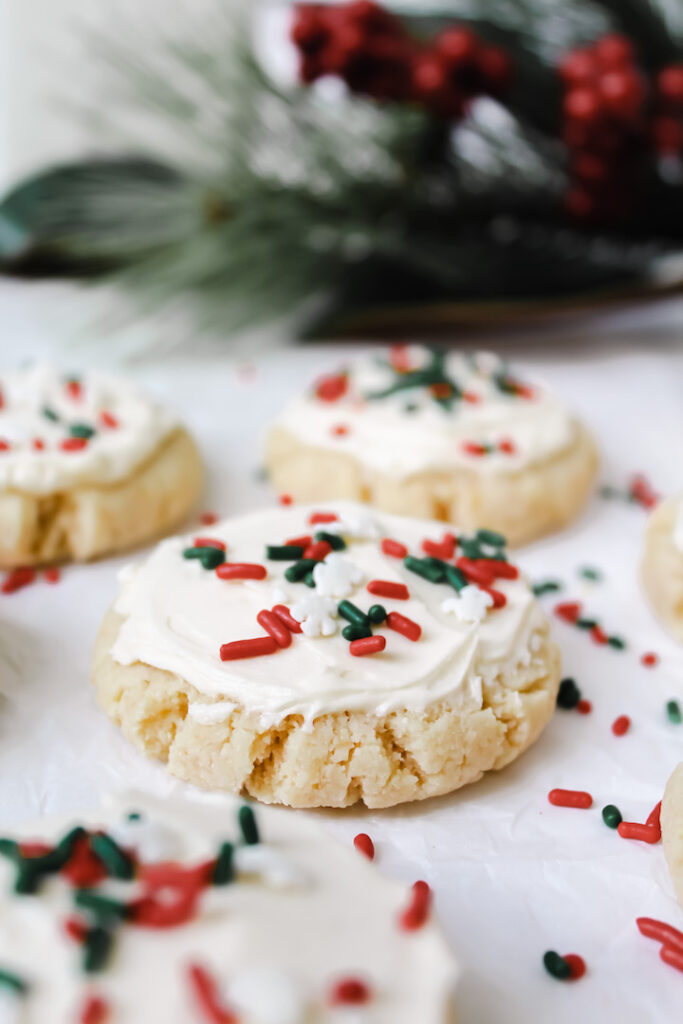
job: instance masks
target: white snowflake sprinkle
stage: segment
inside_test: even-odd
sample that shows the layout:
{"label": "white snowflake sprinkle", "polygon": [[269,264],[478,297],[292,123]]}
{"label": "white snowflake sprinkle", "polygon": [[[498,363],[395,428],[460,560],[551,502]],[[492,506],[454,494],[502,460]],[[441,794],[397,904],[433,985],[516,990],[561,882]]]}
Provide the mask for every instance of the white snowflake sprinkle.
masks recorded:
{"label": "white snowflake sprinkle", "polygon": [[315,593],[311,593],[302,597],[292,605],[290,610],[292,615],[301,625],[302,632],[308,637],[329,636],[334,635],[337,630],[337,604],[332,598]]}
{"label": "white snowflake sprinkle", "polygon": [[110,830],[112,836],[123,849],[135,852],[138,858],[144,863],[152,863],[176,859],[179,855],[181,850],[179,838],[176,832],[169,827],[151,819],[142,813],[139,817],[126,816]]}
{"label": "white snowflake sprinkle", "polygon": [[442,602],[441,610],[447,613],[454,613],[459,621],[470,622],[481,621],[485,616],[488,608],[492,606],[494,602],[490,594],[473,585],[466,585],[457,596],[451,597]]}
{"label": "white snowflake sprinkle", "polygon": [[325,597],[343,598],[348,596],[363,579],[363,572],[357,565],[339,553],[331,552],[324,561],[317,564],[313,570],[313,577],[318,595]]}
{"label": "white snowflake sprinkle", "polygon": [[371,540],[378,539],[381,535],[381,530],[377,521],[371,516],[364,514],[343,516],[338,520],[325,525],[327,532],[345,536],[355,540]]}

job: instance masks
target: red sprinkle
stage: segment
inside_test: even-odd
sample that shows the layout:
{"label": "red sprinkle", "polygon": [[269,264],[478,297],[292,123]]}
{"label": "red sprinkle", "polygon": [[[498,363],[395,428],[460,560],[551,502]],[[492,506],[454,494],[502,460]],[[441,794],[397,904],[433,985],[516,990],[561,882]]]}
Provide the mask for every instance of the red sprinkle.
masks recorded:
{"label": "red sprinkle", "polygon": [[592,796],[588,792],[559,789],[553,789],[548,794],[548,801],[555,806],[572,808],[587,809],[591,807],[593,802]]}
{"label": "red sprinkle", "polygon": [[411,901],[409,905],[401,914],[399,918],[400,927],[404,930],[412,931],[421,928],[428,919],[432,896],[430,886],[425,881],[417,881],[412,888]]}
{"label": "red sprinkle", "polygon": [[301,625],[291,614],[289,608],[281,603],[273,607],[272,611],[287,627],[292,633],[301,633],[302,629]]}
{"label": "red sprinkle", "polygon": [[280,495],[278,500],[281,505],[285,506],[289,506],[293,504],[293,497],[289,494],[285,493]]}
{"label": "red sprinkle", "polygon": [[397,373],[405,373],[410,371],[412,367],[407,343],[396,343],[391,346],[389,352],[389,360],[392,367]]}
{"label": "red sprinkle", "polygon": [[653,652],[648,652],[643,654],[640,660],[643,665],[647,667],[653,667],[657,665],[659,660],[658,655]]}
{"label": "red sprinkle", "polygon": [[210,511],[206,511],[199,516],[199,520],[202,525],[213,525],[218,521],[218,517],[216,513]]}
{"label": "red sprinkle", "polygon": [[327,541],[321,540],[307,547],[303,554],[303,558],[309,559],[314,559],[318,561],[323,561],[332,550],[331,546]]}
{"label": "red sprinkle", "polygon": [[368,985],[362,980],[355,978],[345,978],[335,983],[332,987],[329,994],[329,1003],[332,1005],[362,1005],[367,1003],[372,999],[372,994]]}
{"label": "red sprinkle", "polygon": [[193,542],[194,547],[209,547],[224,551],[227,549],[225,543],[217,539],[205,537],[196,537]]}
{"label": "red sprinkle", "polygon": [[82,387],[80,381],[74,379],[66,381],[65,387],[68,394],[74,400],[80,400],[82,397]]}
{"label": "red sprinkle", "polygon": [[659,842],[661,838],[661,833],[660,829],[650,825],[638,823],[622,821],[618,826],[617,831],[622,838],[639,840],[650,844],[654,844]]}
{"label": "red sprinkle", "polygon": [[399,600],[408,600],[410,596],[408,588],[405,584],[381,580],[371,580],[367,585],[366,589],[370,593],[376,596]]}
{"label": "red sprinkle", "polygon": [[374,860],[375,850],[372,839],[366,834],[360,832],[354,839],[354,845],[357,850],[370,860]]}
{"label": "red sprinkle", "polygon": [[88,932],[88,926],[81,918],[73,916],[66,919],[63,924],[63,928],[66,935],[74,941],[80,944],[83,943]]}
{"label": "red sprinkle", "polygon": [[475,392],[469,390],[463,391],[462,397],[465,401],[472,404],[478,404],[481,400],[481,396]]}
{"label": "red sprinkle", "polygon": [[285,541],[285,545],[306,548],[313,543],[313,538],[311,534],[291,538]]}
{"label": "red sprinkle", "polygon": [[79,1015],[79,1024],[104,1024],[110,1013],[110,1006],[100,995],[92,994],[87,996]]}
{"label": "red sprinkle", "polygon": [[273,612],[263,609],[257,615],[257,621],[275,641],[278,647],[282,648],[286,648],[290,646],[292,641],[291,633],[282,620]]}
{"label": "red sprinkle", "polygon": [[604,645],[608,643],[609,637],[598,623],[590,629],[590,634],[594,642],[600,645]]}
{"label": "red sprinkle", "polygon": [[499,441],[498,446],[499,450],[505,454],[515,454],[517,449],[515,444],[510,438],[505,438]]}
{"label": "red sprinkle", "polygon": [[308,519],[309,525],[329,523],[337,521],[339,517],[336,513],[318,512],[312,512]]}
{"label": "red sprinkle", "polygon": [[15,569],[9,572],[5,578],[2,584],[1,590],[3,594],[11,594],[33,583],[36,577],[36,571],[31,567],[24,567]]}
{"label": "red sprinkle", "polygon": [[683,955],[683,933],[671,925],[661,921],[644,917],[641,917],[635,920],[639,930],[644,936],[660,942],[669,947],[678,949],[681,955]]}
{"label": "red sprinkle", "polygon": [[119,426],[119,421],[112,413],[104,409],[100,414],[100,421],[102,425],[110,429],[117,429]]}
{"label": "red sprinkle", "polygon": [[220,657],[221,661],[237,660],[274,654],[279,649],[276,642],[271,636],[267,636],[229,642],[220,646]]}
{"label": "red sprinkle", "polygon": [[41,857],[51,852],[51,847],[43,842],[36,841],[34,842],[22,842],[19,847],[22,857],[29,858]]}
{"label": "red sprinkle", "polygon": [[382,552],[388,556],[398,558],[405,558],[408,554],[408,548],[403,544],[390,538],[384,538],[381,543]]}
{"label": "red sprinkle", "polygon": [[422,630],[419,624],[395,611],[392,611],[387,615],[386,624],[389,628],[399,633],[412,641],[418,641],[421,636]]}
{"label": "red sprinkle", "polygon": [[7,451],[11,449],[10,443],[3,439],[0,439],[0,451]]}
{"label": "red sprinkle", "polygon": [[350,653],[354,656],[364,656],[380,652],[384,650],[386,646],[386,637],[379,635],[372,636],[363,638],[352,641],[349,646]]}
{"label": "red sprinkle", "polygon": [[348,379],[346,374],[337,374],[323,377],[318,382],[315,389],[316,397],[320,400],[327,402],[334,402],[340,399],[346,392],[348,388]]}
{"label": "red sprinkle", "polygon": [[453,393],[453,387],[447,382],[438,382],[429,386],[429,390],[433,397],[439,399],[450,398]]}
{"label": "red sprinkle", "polygon": [[449,560],[454,556],[456,544],[456,537],[451,533],[444,535],[442,542],[436,542],[429,539],[422,540],[422,551],[429,556],[439,558],[445,560]]}
{"label": "red sprinkle", "polygon": [[660,820],[661,816],[661,801],[659,801],[651,812],[646,821],[646,826],[653,827],[661,831],[661,824]]}
{"label": "red sprinkle", "polygon": [[264,579],[267,575],[267,571],[266,567],[257,563],[228,563],[226,562],[216,568],[215,572],[218,577],[225,580],[244,579]]}
{"label": "red sprinkle", "polygon": [[61,441],[60,447],[63,451],[72,452],[83,450],[88,444],[88,439],[77,437],[71,437]]}
{"label": "red sprinkle", "polygon": [[592,704],[589,700],[585,699],[580,699],[577,705],[577,710],[580,714],[585,715],[592,713]]}
{"label": "red sprinkle", "polygon": [[502,592],[487,586],[480,585],[480,589],[489,594],[493,600],[493,608],[497,609],[505,606],[507,602],[507,598]]}
{"label": "red sprinkle", "polygon": [[174,928],[186,923],[195,917],[200,896],[215,867],[215,861],[209,861],[188,869],[173,862],[165,862],[141,865],[140,876],[144,889],[143,896],[129,907],[130,922],[137,926],[156,929]]}
{"label": "red sprinkle", "polygon": [[32,448],[37,451],[44,450],[45,446],[45,442],[40,438],[34,438],[32,442]]}
{"label": "red sprinkle", "polygon": [[563,958],[570,968],[570,975],[568,980],[572,981],[579,980],[586,972],[586,965],[584,960],[579,954],[570,954],[563,955]]}
{"label": "red sprinkle", "polygon": [[477,560],[472,560],[474,564],[483,569],[488,569],[489,572],[493,573],[495,578],[516,579],[519,577],[519,571],[517,567],[505,561],[494,559],[481,559]]}
{"label": "red sprinkle", "polygon": [[488,566],[487,560],[473,560],[461,555],[456,561],[456,565],[466,576],[468,580],[485,586],[489,586],[494,582],[495,576],[493,572]]}
{"label": "red sprinkle", "polygon": [[74,845],[70,858],[62,868],[60,873],[70,881],[73,886],[80,888],[90,888],[97,885],[107,877],[107,872],[104,866],[91,847],[89,836],[81,836]]}
{"label": "red sprinkle", "polygon": [[466,441],[462,443],[462,448],[465,453],[476,456],[482,456],[486,454],[487,450],[486,446],[476,442],[470,441]]}
{"label": "red sprinkle", "polygon": [[682,972],[683,972],[683,953],[674,947],[665,945],[660,949],[660,957],[664,962]]}
{"label": "red sprinkle", "polygon": [[209,973],[201,966],[197,964],[191,964],[188,969],[188,977],[197,1003],[204,1019],[211,1024],[238,1024],[238,1018],[229,1010],[221,1006],[218,998],[217,985]]}
{"label": "red sprinkle", "polygon": [[554,609],[556,616],[569,623],[575,624],[581,613],[581,604],[578,602],[564,602],[556,605]]}
{"label": "red sprinkle", "polygon": [[631,723],[629,716],[625,715],[621,715],[613,722],[611,727],[612,731],[615,736],[622,736],[629,730]]}
{"label": "red sprinkle", "polygon": [[333,436],[341,437],[350,434],[350,427],[345,424],[337,424],[331,428],[331,432]]}

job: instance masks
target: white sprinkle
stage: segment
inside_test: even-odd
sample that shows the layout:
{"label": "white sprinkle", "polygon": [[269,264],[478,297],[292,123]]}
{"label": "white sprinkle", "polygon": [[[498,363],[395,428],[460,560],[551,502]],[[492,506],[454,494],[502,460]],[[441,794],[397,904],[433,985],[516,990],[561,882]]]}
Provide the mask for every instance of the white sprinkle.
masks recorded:
{"label": "white sprinkle", "polygon": [[493,605],[494,601],[490,594],[473,585],[467,585],[461,589],[457,596],[448,598],[442,602],[441,607],[442,611],[455,614],[459,621],[474,622],[480,621],[485,617],[487,609]]}
{"label": "white sprinkle", "polygon": [[144,863],[153,863],[176,859],[182,851],[178,834],[169,827],[149,818],[144,812],[139,819],[124,818],[110,829],[111,835],[123,849],[135,852],[138,858]]}
{"label": "white sprinkle", "polygon": [[371,540],[378,539],[381,535],[381,529],[377,521],[369,515],[360,514],[347,516],[326,525],[327,532],[348,537],[357,540]]}
{"label": "white sprinkle", "polygon": [[363,579],[363,572],[356,564],[338,553],[332,551],[323,562],[319,562],[313,569],[313,577],[318,595],[323,597],[346,598]]}
{"label": "white sprinkle", "polygon": [[301,625],[302,632],[308,637],[329,636],[334,635],[337,630],[337,603],[329,597],[320,596],[315,592],[302,597],[292,605],[290,610],[292,615]]}

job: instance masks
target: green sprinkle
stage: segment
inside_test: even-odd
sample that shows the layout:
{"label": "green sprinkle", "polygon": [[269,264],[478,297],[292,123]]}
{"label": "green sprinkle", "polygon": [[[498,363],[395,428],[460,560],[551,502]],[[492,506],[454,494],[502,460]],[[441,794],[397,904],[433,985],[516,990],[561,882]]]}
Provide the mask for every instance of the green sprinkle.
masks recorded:
{"label": "green sprinkle", "polygon": [[54,410],[47,406],[43,406],[41,410],[43,417],[53,422],[59,422],[59,416]]}
{"label": "green sprinkle", "polygon": [[316,585],[314,576],[313,571],[309,571],[304,577],[302,582],[307,586],[314,589]]}
{"label": "green sprinkle", "polygon": [[212,570],[216,568],[224,562],[226,557],[223,550],[210,546],[201,548],[202,554],[200,559],[204,570]]}
{"label": "green sprinkle", "polygon": [[683,721],[683,717],[679,703],[675,700],[669,700],[666,705],[666,709],[668,720],[673,724],[679,724]]}
{"label": "green sprinkle", "polygon": [[23,980],[20,976],[6,969],[0,968],[0,988],[9,988],[19,995],[23,995],[27,992],[29,987],[27,982]]}
{"label": "green sprinkle", "polygon": [[295,561],[301,558],[304,552],[304,547],[297,545],[268,545],[266,548],[266,558],[270,560],[283,561]]}
{"label": "green sprinkle", "polygon": [[591,581],[598,581],[602,580],[603,576],[602,572],[595,568],[588,566],[579,569],[578,574],[580,577]]}
{"label": "green sprinkle", "polygon": [[451,586],[458,592],[468,585],[467,579],[462,571],[453,566],[445,565],[444,571],[446,579]]}
{"label": "green sprinkle", "polygon": [[347,545],[343,537],[335,534],[324,531],[319,531],[315,533],[314,538],[317,541],[323,541],[328,543],[333,550],[337,551],[345,549]]}
{"label": "green sprinkle", "polygon": [[576,623],[577,627],[583,629],[588,630],[593,628],[598,625],[598,621],[594,619],[588,618],[577,618]]}
{"label": "green sprinkle", "polygon": [[38,858],[28,858],[23,860],[18,864],[14,887],[14,892],[21,895],[31,895],[36,893],[41,883],[46,872],[40,868],[41,867],[31,861],[40,859]]}
{"label": "green sprinkle", "polygon": [[498,532],[487,529],[481,529],[476,532],[475,536],[477,541],[497,547],[505,547],[507,542],[505,536]]}
{"label": "green sprinkle", "polygon": [[338,605],[338,611],[340,615],[353,625],[366,629],[370,627],[370,619],[364,612],[351,602],[347,600],[343,600]]}
{"label": "green sprinkle", "polygon": [[368,611],[368,617],[372,623],[378,625],[384,622],[387,617],[387,612],[383,605],[375,604],[370,607]]}
{"label": "green sprinkle", "polygon": [[409,403],[404,406],[404,412],[408,414],[414,413],[418,410],[419,406],[415,403]]}
{"label": "green sprinkle", "polygon": [[105,833],[94,835],[91,840],[91,847],[106,868],[109,876],[130,881],[134,876],[134,864],[129,855],[125,853],[112,837]]}
{"label": "green sprinkle", "polygon": [[256,845],[260,842],[259,832],[254,813],[251,807],[246,804],[239,808],[238,816],[238,820],[244,841],[248,845]]}
{"label": "green sprinkle", "polygon": [[20,855],[19,847],[18,843],[14,840],[6,838],[0,838],[0,854],[10,859],[14,859]]}
{"label": "green sprinkle", "polygon": [[286,579],[290,582],[298,582],[304,579],[307,574],[312,571],[317,563],[316,559],[300,559],[286,569],[284,574]]}
{"label": "green sprinkle", "polygon": [[536,596],[541,596],[547,593],[556,592],[562,590],[562,585],[559,581],[549,580],[548,581],[544,581],[534,584],[532,588],[533,592]]}
{"label": "green sprinkle", "polygon": [[609,804],[602,809],[602,818],[605,825],[612,829],[616,829],[623,819],[619,809],[614,805]]}
{"label": "green sprinkle", "polygon": [[78,908],[88,911],[99,921],[115,921],[125,919],[127,912],[126,904],[112,898],[90,890],[81,889],[74,892],[74,903]]}
{"label": "green sprinkle", "polygon": [[480,559],[485,557],[477,540],[462,538],[458,542],[463,554],[468,558],[475,560]]}
{"label": "green sprinkle", "polygon": [[57,861],[57,868],[61,868],[69,859],[77,842],[88,834],[82,826],[76,826],[63,836],[55,848],[53,854]]}
{"label": "green sprinkle", "polygon": [[620,637],[615,635],[608,637],[608,644],[612,647],[619,650],[623,650],[626,646],[626,642]]}
{"label": "green sprinkle", "polygon": [[551,976],[559,980],[567,980],[571,974],[571,970],[569,965],[566,960],[554,951],[547,951],[543,957],[543,963],[545,968]]}
{"label": "green sprinkle", "polygon": [[212,885],[219,886],[225,885],[231,882],[234,876],[233,855],[234,851],[233,844],[229,842],[224,842],[221,846],[217,857],[212,879]]}
{"label": "green sprinkle", "polygon": [[131,811],[126,816],[128,821],[136,822],[142,820],[142,814],[137,811]]}
{"label": "green sprinkle", "polygon": [[69,426],[69,435],[74,438],[90,439],[94,436],[96,432],[94,428],[86,424],[80,423]]}
{"label": "green sprinkle", "polygon": [[428,559],[420,559],[409,555],[404,560],[404,564],[407,569],[434,583],[438,583],[443,581],[445,577],[445,569],[438,564],[434,564]]}
{"label": "green sprinkle", "polygon": [[183,550],[183,558],[188,559],[201,559],[203,555],[204,548],[198,547],[190,547]]}
{"label": "green sprinkle", "polygon": [[342,635],[344,639],[350,642],[372,636],[372,630],[368,627],[366,627],[350,624],[342,629]]}
{"label": "green sprinkle", "polygon": [[83,969],[86,973],[96,973],[105,967],[112,951],[114,939],[112,932],[98,925],[88,931],[85,938],[83,948],[83,959],[82,963]]}
{"label": "green sprinkle", "polygon": [[580,690],[573,678],[567,677],[561,681],[557,698],[557,706],[566,710],[571,710],[577,706],[581,698]]}

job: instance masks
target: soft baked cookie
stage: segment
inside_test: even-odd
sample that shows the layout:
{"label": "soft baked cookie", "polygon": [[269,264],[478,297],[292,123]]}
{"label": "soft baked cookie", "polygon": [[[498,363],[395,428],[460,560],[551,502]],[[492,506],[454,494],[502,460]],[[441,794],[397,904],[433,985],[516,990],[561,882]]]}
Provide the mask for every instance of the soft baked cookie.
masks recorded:
{"label": "soft baked cookie", "polygon": [[276,488],[302,502],[348,498],[365,501],[387,512],[446,520],[466,529],[488,527],[506,534],[510,544],[520,544],[565,525],[576,517],[589,494],[597,472],[597,454],[589,433],[557,399],[539,386],[520,382],[496,355],[439,352],[416,346],[397,346],[350,362],[344,371],[317,381],[308,394],[292,402],[272,428],[267,445],[267,469]]}
{"label": "soft baked cookie", "polygon": [[192,439],[171,413],[140,393],[132,383],[95,372],[71,378],[43,365],[0,375],[0,567],[11,567],[67,559],[86,560],[140,543],[162,533],[178,523],[197,500],[201,479],[201,463]]}
{"label": "soft baked cookie", "polygon": [[296,807],[347,806],[361,800],[374,808],[449,792],[509,763],[537,738],[554,709],[560,671],[558,650],[549,637],[549,626],[527,583],[505,558],[504,538],[485,530],[476,537],[445,535],[441,524],[372,512],[354,502],[267,510],[212,526],[210,537],[168,539],[143,563],[123,571],[121,594],[104,621],[96,644],[93,678],[102,707],[140,749],[167,762],[171,773],[203,787],[247,793],[265,802],[279,802]]}
{"label": "soft baked cookie", "polygon": [[457,972],[454,961],[429,913],[430,891],[423,881],[411,890],[383,878],[359,851],[341,846],[307,821],[271,810],[254,811],[233,801],[169,802],[131,794],[81,818],[40,823],[0,841],[0,1021],[10,1024],[314,1024],[448,1024]]}
{"label": "soft baked cookie", "polygon": [[662,842],[665,854],[679,903],[683,906],[683,762],[681,762],[674,771],[667,784],[662,802],[661,815]]}
{"label": "soft baked cookie", "polygon": [[646,534],[644,556],[642,562],[642,576],[646,592],[654,610],[662,622],[677,640],[683,644],[683,495],[662,501],[650,515]]}

